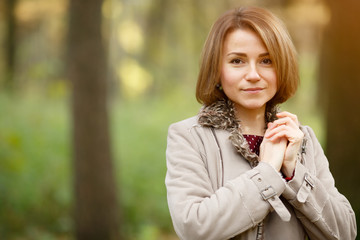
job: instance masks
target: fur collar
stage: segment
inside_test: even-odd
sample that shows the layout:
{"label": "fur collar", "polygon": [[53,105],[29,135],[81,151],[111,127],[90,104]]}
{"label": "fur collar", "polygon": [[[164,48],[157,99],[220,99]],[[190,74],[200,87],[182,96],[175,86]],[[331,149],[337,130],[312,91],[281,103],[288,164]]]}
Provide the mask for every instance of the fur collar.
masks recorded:
{"label": "fur collar", "polygon": [[[217,129],[227,130],[230,134],[229,138],[231,142],[236,149],[238,153],[242,155],[245,159],[249,161],[251,167],[256,167],[259,161],[256,154],[250,151],[248,144],[241,132],[241,122],[235,118],[235,110],[233,102],[229,100],[220,100],[208,106],[203,106],[199,113],[198,123],[204,127],[209,127]],[[277,107],[266,109],[265,120],[266,123],[274,121],[276,119]]]}

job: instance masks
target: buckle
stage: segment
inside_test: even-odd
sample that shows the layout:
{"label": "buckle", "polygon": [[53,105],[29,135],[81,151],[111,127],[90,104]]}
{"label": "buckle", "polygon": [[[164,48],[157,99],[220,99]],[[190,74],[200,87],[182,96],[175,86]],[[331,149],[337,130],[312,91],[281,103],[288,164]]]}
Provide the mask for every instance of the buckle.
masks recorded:
{"label": "buckle", "polygon": [[274,190],[272,186],[269,186],[264,189],[262,190],[261,191],[260,193],[264,200],[266,201],[271,198],[277,195],[276,191]]}
{"label": "buckle", "polygon": [[309,174],[307,172],[304,177],[305,182],[306,180],[307,186],[308,184],[311,188],[312,190],[314,187],[313,180]]}

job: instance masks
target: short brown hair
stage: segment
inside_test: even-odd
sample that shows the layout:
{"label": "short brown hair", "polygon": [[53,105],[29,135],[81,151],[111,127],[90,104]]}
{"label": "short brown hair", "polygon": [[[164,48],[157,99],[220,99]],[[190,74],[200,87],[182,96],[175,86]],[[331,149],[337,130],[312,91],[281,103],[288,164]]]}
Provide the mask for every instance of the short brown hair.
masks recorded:
{"label": "short brown hair", "polygon": [[292,96],[296,91],[299,81],[299,77],[296,51],[289,34],[285,26],[281,20],[269,11],[265,9],[257,7],[243,7],[237,9],[231,10],[222,15],[214,24],[210,32],[204,45],[201,58],[200,67],[196,89],[196,97],[199,102],[204,104],[209,105],[218,100],[227,98],[223,91],[221,91],[215,86],[220,83],[221,73],[221,65],[223,49],[223,45],[227,34],[237,29],[249,28],[259,35],[265,45],[274,64],[277,76],[277,92],[274,97],[270,100],[272,106],[284,102]]}

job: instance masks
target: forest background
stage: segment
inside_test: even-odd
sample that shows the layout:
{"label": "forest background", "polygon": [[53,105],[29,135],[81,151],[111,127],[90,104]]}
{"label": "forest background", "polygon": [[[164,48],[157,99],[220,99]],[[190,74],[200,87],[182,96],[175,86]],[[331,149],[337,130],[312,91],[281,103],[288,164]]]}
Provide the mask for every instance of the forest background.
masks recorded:
{"label": "forest background", "polygon": [[[280,108],[297,114],[301,123],[312,127],[325,150],[338,188],[350,201],[359,217],[360,213],[360,173],[360,154],[357,150],[360,119],[359,97],[360,81],[358,58],[360,54],[360,2],[353,0],[274,0],[270,1],[250,0],[196,0],[83,0],[2,0],[0,4],[0,85],[0,223],[0,239],[137,239],[141,240],[176,239],[167,207],[164,181],[166,170],[165,154],[167,129],[170,124],[196,114],[201,106],[197,103],[194,95],[201,49],[212,24],[221,13],[228,9],[246,5],[264,6],[277,14],[286,23],[299,54],[301,85],[296,95]],[[82,132],[75,134],[84,120],[97,120],[101,116],[99,129],[104,149],[84,144],[90,137]],[[89,36],[100,36],[102,42],[86,45],[87,34],[97,27],[100,31]],[[81,68],[75,59],[80,48],[88,67]],[[81,150],[87,152],[106,152],[104,159],[81,154]],[[101,73],[97,79],[96,85],[91,85],[91,75],[94,69]],[[113,237],[97,238],[86,238],[86,233],[95,236],[98,232]],[[104,105],[93,107],[91,99],[102,99]],[[116,212],[109,221],[103,220],[112,212]],[[78,16],[88,16],[80,25]],[[84,168],[94,175],[82,175]],[[78,211],[83,206],[87,206],[87,212]],[[95,204],[104,204],[107,208],[100,208]],[[79,189],[88,190],[84,196]],[[81,78],[86,72],[90,77]],[[75,106],[87,106],[85,110]],[[99,202],[90,202],[95,197]],[[87,221],[92,217],[98,221]],[[99,228],[99,221],[105,223]],[[89,128],[81,131],[92,132]],[[109,235],[105,231],[116,232]]]}

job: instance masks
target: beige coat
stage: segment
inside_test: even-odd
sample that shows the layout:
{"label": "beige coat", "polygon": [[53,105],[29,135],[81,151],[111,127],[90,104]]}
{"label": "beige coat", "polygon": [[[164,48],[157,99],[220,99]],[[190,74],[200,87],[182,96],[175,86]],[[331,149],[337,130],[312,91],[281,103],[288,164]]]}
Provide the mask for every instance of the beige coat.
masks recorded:
{"label": "beige coat", "polygon": [[242,155],[238,153],[230,142],[228,131],[199,125],[197,116],[169,126],[168,141],[166,156],[168,169],[165,182],[167,187],[168,203],[175,230],[180,239],[193,240],[249,239],[253,240],[262,238],[280,240],[284,239],[299,240],[308,237],[312,240],[319,239],[332,239],[351,240],[356,238],[356,225],[354,213],[347,199],[337,191],[334,185],[334,180],[329,170],[329,165],[321,147],[311,128],[307,127],[300,127],[305,135],[301,156],[296,166],[294,178],[287,183],[278,172],[268,164],[260,162],[256,167],[252,168]]}

